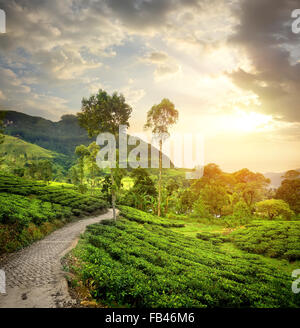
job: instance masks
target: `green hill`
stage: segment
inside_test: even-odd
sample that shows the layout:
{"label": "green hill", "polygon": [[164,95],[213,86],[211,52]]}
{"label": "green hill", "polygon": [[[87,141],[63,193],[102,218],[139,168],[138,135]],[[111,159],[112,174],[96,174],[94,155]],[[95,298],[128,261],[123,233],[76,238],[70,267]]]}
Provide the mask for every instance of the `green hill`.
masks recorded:
{"label": "green hill", "polygon": [[17,167],[23,167],[25,163],[29,161],[44,160],[49,160],[55,164],[59,168],[63,171],[68,168],[68,164],[70,161],[66,155],[60,154],[43,148],[39,146],[25,141],[18,138],[6,135],[4,141],[0,146],[1,167],[5,170]]}
{"label": "green hill", "polygon": [[[30,159],[53,159],[59,155],[52,151],[43,148],[39,146],[25,141],[18,138],[6,135],[4,141],[4,143],[0,145],[0,155],[9,158],[16,158],[18,157]],[[63,154],[59,156],[64,156]]]}
{"label": "green hill", "polygon": [[[72,161],[76,160],[74,153],[76,146],[83,144],[87,146],[97,138],[92,139],[88,137],[86,131],[79,126],[76,115],[63,115],[60,121],[56,122],[53,122],[44,118],[31,116],[23,113],[12,111],[5,111],[5,116],[4,120],[5,128],[5,133],[7,134],[37,145],[41,147],[67,156]],[[149,166],[151,161],[151,145],[147,143],[149,156],[148,160]],[[129,152],[136,146],[128,146],[128,152]],[[155,156],[158,164],[158,152]],[[141,144],[146,143],[142,140],[140,140]],[[163,159],[167,156],[163,154]],[[170,167],[173,167],[172,162]],[[118,146],[118,140],[117,142],[117,148]]]}
{"label": "green hill", "polygon": [[12,111],[6,111],[4,120],[5,126],[5,133],[9,135],[18,137],[26,141],[47,149],[69,156],[74,156],[75,147],[81,144],[88,145],[91,141],[88,137],[85,130],[79,126],[76,116],[72,115],[64,115],[59,122],[55,122],[39,117],[34,117],[23,113]]}

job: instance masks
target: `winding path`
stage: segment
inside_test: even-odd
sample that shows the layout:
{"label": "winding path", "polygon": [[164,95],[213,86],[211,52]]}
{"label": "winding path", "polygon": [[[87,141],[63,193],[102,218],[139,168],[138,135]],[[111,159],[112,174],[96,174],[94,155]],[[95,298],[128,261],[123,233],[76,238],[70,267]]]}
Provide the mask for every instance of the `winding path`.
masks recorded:
{"label": "winding path", "polygon": [[60,229],[55,231],[41,240],[17,252],[8,255],[2,263],[0,261],[0,269],[5,271],[6,277],[6,295],[0,294],[0,308],[38,308],[71,307],[74,303],[68,292],[67,282],[61,269],[61,258],[71,249],[75,246],[79,237],[85,230],[86,226],[103,220],[112,218],[112,212],[110,209],[108,212],[99,216],[80,220],[76,222],[70,223]]}

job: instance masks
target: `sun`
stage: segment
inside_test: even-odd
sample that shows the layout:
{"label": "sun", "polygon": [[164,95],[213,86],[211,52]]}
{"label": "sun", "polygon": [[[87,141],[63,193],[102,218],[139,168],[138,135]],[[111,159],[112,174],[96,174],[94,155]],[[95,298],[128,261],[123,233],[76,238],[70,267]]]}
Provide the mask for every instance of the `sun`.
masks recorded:
{"label": "sun", "polygon": [[247,112],[237,109],[234,114],[228,116],[225,120],[226,129],[230,129],[233,133],[234,131],[239,132],[243,132],[248,133],[246,132],[262,131],[268,129],[272,120],[272,116],[266,115],[260,113],[254,112]]}

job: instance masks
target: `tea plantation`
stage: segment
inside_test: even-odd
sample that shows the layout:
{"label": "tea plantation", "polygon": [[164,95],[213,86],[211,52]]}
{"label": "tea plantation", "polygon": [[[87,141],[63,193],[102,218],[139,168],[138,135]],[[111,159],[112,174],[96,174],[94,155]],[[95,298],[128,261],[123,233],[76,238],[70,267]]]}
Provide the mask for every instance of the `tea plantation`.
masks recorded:
{"label": "tea plantation", "polygon": [[105,210],[107,205],[104,200],[88,195],[83,195],[69,188],[49,186],[45,184],[20,178],[13,176],[0,174],[0,254],[4,252],[13,251],[26,245],[37,239],[41,238],[46,234],[61,226],[68,221],[76,217],[88,215],[97,211]]}
{"label": "tea plantation", "polygon": [[233,232],[230,237],[234,244],[241,249],[252,253],[263,254],[270,257],[279,258],[285,258],[291,261],[300,260],[300,221],[294,221],[290,222],[282,221],[275,221],[273,222],[264,221],[260,222],[257,222],[247,225],[246,229],[240,229]]}
{"label": "tea plantation", "polygon": [[118,207],[121,211],[123,216],[127,218],[128,220],[132,220],[141,223],[145,223],[159,225],[166,227],[184,227],[184,221],[180,220],[177,220],[163,219],[155,215],[152,215],[148,213],[143,212],[143,211],[126,206],[119,205]]}
{"label": "tea plantation", "polygon": [[259,255],[251,254],[241,251],[237,254],[228,253],[212,242],[186,236],[180,233],[171,231],[168,221],[145,213],[141,214],[138,210],[121,207],[121,216],[116,222],[106,221],[89,227],[78,245],[72,252],[73,256],[79,259],[80,265],[73,268],[89,288],[92,296],[103,303],[116,306],[141,307],[300,307],[300,295],[292,294],[291,289],[292,280],[289,274],[281,270]]}

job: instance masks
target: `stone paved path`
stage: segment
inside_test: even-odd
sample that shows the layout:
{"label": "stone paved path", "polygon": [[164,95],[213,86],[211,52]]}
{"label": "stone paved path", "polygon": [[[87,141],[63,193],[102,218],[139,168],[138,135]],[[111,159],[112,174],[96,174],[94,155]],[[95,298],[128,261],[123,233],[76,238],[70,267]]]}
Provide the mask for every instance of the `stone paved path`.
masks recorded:
{"label": "stone paved path", "polygon": [[67,283],[61,268],[61,258],[71,249],[76,245],[80,233],[84,232],[87,225],[93,224],[105,219],[112,218],[112,212],[110,209],[108,212],[97,217],[87,218],[67,225],[60,229],[55,231],[43,239],[17,252],[10,254],[0,265],[0,269],[5,271],[6,277],[6,295],[0,295],[0,308],[4,308],[19,307],[24,308],[47,307],[71,307],[74,302],[69,295]]}

